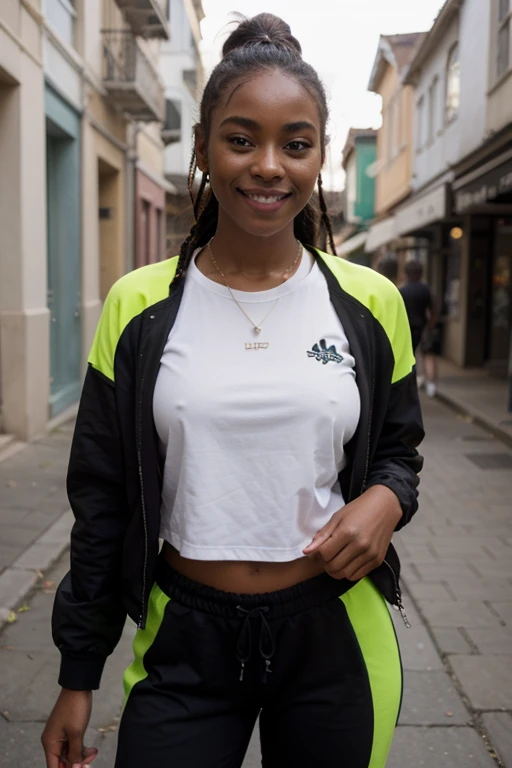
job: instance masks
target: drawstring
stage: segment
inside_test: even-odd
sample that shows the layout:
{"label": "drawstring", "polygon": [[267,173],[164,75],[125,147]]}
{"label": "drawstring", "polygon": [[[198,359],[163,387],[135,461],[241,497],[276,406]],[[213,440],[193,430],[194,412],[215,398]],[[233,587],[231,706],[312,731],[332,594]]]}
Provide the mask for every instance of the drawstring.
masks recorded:
{"label": "drawstring", "polygon": [[260,628],[258,649],[261,657],[265,663],[265,669],[263,675],[263,683],[267,682],[268,674],[272,672],[271,665],[271,660],[275,652],[275,646],[270,627],[265,615],[270,608],[263,606],[257,607],[249,611],[238,605],[237,610],[241,616],[245,617],[240,631],[237,643],[237,659],[241,662],[240,676],[239,680],[242,682],[244,678],[245,665],[249,660],[252,654],[252,643],[251,618],[260,618]]}

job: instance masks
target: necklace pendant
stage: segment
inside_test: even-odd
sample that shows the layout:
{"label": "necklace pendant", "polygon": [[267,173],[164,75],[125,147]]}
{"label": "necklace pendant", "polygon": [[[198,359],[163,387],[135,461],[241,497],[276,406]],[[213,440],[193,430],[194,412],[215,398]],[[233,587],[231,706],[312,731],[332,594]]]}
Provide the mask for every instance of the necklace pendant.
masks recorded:
{"label": "necklace pendant", "polygon": [[256,334],[259,334],[261,332],[261,328],[257,326],[254,326],[254,330]]}

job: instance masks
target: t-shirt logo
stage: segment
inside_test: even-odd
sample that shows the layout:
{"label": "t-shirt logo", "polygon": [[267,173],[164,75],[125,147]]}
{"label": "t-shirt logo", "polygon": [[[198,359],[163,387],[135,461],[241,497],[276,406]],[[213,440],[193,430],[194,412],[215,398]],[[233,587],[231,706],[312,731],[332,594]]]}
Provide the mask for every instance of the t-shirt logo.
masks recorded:
{"label": "t-shirt logo", "polygon": [[307,350],[307,356],[315,359],[325,365],[329,362],[341,363],[344,359],[342,355],[337,352],[334,344],[327,348],[326,340],[321,338],[320,342],[313,345],[312,350]]}

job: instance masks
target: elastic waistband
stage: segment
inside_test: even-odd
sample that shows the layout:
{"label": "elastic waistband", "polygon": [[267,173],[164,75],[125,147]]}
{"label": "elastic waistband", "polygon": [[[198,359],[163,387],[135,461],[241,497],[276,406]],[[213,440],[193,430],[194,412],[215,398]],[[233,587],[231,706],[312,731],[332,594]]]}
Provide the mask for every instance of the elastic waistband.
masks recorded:
{"label": "elastic waistband", "polygon": [[285,589],[276,591],[256,594],[240,594],[218,590],[187,578],[173,569],[161,556],[157,563],[156,582],[161,590],[169,597],[182,605],[218,616],[240,618],[240,609],[250,612],[256,608],[266,607],[268,618],[295,614],[314,606],[320,605],[342,595],[354,586],[354,582],[345,579],[337,580],[325,573]]}

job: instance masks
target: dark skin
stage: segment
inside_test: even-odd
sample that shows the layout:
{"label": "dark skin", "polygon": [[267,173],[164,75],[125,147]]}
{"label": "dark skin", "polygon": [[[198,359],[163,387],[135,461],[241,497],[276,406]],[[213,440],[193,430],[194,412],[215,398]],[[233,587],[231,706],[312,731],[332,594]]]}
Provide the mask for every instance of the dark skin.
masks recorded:
{"label": "dark skin", "polygon": [[[321,121],[315,99],[300,83],[278,71],[258,74],[234,84],[224,98],[213,110],[209,137],[199,132],[195,142],[199,169],[210,174],[211,184],[219,203],[219,219],[213,246],[217,261],[232,288],[245,291],[259,291],[273,288],[283,282],[283,274],[294,262],[298,247],[293,232],[293,221],[311,197],[324,160]],[[382,563],[396,525],[402,514],[397,497],[386,486],[375,486],[336,512],[305,549],[303,557],[285,563],[247,562],[203,562],[183,558],[167,543],[163,552],[175,569],[192,579],[221,590],[243,593],[259,593],[286,588],[325,571],[335,578],[358,580]],[[91,691],[70,691],[63,688],[42,736],[48,768],[82,768],[92,762],[97,752],[83,747],[83,737],[90,718],[92,695]],[[223,283],[206,249],[197,257],[197,267],[210,279]],[[278,200],[267,205],[260,200],[265,197]],[[247,197],[254,194],[261,202]]]}

